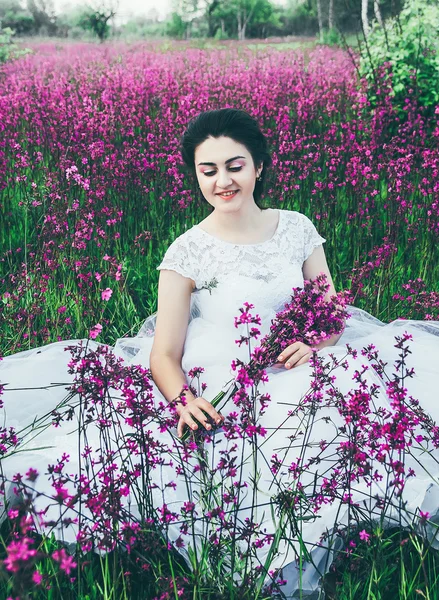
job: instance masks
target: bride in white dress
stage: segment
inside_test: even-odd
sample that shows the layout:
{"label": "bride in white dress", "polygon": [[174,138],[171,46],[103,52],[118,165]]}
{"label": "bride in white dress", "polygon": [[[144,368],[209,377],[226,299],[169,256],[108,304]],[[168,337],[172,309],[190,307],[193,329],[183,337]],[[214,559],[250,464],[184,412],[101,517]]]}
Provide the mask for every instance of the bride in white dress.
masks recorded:
{"label": "bride in white dress", "polygon": [[[158,410],[180,395],[187,383],[186,402],[177,404],[177,429],[148,420],[148,453],[158,439],[162,459],[149,466],[145,497],[137,494],[132,478],[119,497],[129,521],[145,517],[142,503],[147,497],[164,532],[194,568],[201,555],[235,542],[233,559],[225,560],[222,569],[239,582],[245,570],[267,584],[281,568],[280,597],[290,598],[301,589],[303,596],[319,593],[321,578],[333,560],[332,550],[340,541],[335,532],[345,525],[381,519],[383,523],[417,527],[415,517],[421,513],[422,532],[434,541],[439,504],[437,435],[439,374],[439,322],[397,320],[387,325],[354,306],[347,306],[350,317],[343,332],[317,344],[319,359],[332,366],[333,386],[341,395],[331,395],[329,383],[312,411],[306,401],[313,379],[312,348],[293,339],[276,364],[267,369],[268,380],[260,384],[253,401],[261,435],[231,435],[231,423],[240,411],[228,393],[216,409],[210,402],[236,375],[231,361],[249,361],[249,347],[234,341],[246,332],[236,329],[234,319],[245,302],[253,303],[252,314],[261,316],[261,337],[269,332],[271,321],[289,299],[294,288],[324,272],[330,285],[328,296],[336,293],[325,257],[322,238],[309,218],[299,212],[282,209],[260,209],[257,203],[271,159],[265,139],[256,122],[244,110],[226,109],[202,113],[190,123],[182,139],[182,158],[196,176],[202,195],[214,210],[206,219],[184,232],[169,247],[159,267],[158,313],[148,318],[135,338],[120,338],[112,350],[127,366],[138,365],[151,370],[153,404]],[[19,443],[4,444],[2,465],[8,508],[17,503],[13,475],[35,468],[39,477],[30,477],[34,510],[45,510],[46,528],[58,519],[63,505],[62,518],[76,518],[79,510],[73,501],[78,473],[88,472],[83,462],[102,451],[105,413],[102,400],[90,409],[90,418],[84,420],[84,407],[70,398],[59,408],[74,377],[68,365],[72,357],[64,349],[81,341],[69,340],[4,357],[0,363],[4,424],[19,431]],[[419,400],[424,417],[405,430],[411,441],[404,446],[403,476],[389,478],[389,460],[403,455],[382,450],[373,456],[352,459],[352,465],[369,464],[347,484],[339,471],[349,434],[369,431],[369,451],[376,424],[395,423],[395,408],[387,385],[402,351],[395,340],[405,332],[411,335],[406,363],[415,373],[404,378],[405,397]],[[143,479],[139,446],[120,444],[132,434],[133,421],[121,419],[105,433],[106,449],[115,448],[113,462],[122,473],[122,464],[136,464],[136,477]],[[104,529],[111,526],[108,504],[88,501],[81,506],[82,515],[95,522],[95,536],[102,533],[97,524],[101,515]],[[178,438],[189,428],[194,432],[207,431],[201,450],[182,451],[184,445]],[[56,535],[68,542],[81,541],[81,521],[56,525]],[[340,398],[352,398],[350,390],[363,391],[363,413],[346,418],[346,406]],[[384,374],[373,368],[372,346],[367,357],[360,351],[372,343],[379,351],[379,358],[387,364]],[[64,478],[54,484],[53,467],[64,453]],[[117,388],[105,410],[121,410],[121,387]],[[103,344],[83,339],[90,351],[102,350]],[[260,394],[267,395],[267,407],[260,412]],[[192,377],[201,366],[200,388]],[[70,505],[60,499],[60,491],[70,499]],[[51,414],[55,407],[65,418]],[[358,354],[348,354],[346,343]],[[338,480],[338,489],[328,489]]]}

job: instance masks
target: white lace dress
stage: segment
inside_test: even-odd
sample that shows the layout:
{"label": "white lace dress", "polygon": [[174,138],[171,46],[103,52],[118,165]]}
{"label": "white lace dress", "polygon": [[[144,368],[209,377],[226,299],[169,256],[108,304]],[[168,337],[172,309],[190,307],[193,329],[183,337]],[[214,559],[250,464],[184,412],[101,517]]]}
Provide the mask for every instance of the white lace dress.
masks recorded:
{"label": "white lace dress", "polygon": [[[186,375],[195,367],[205,368],[199,380],[208,384],[202,396],[211,401],[235,375],[230,363],[237,358],[248,362],[249,348],[234,343],[239,336],[233,320],[246,300],[255,305],[252,312],[262,317],[261,336],[268,332],[272,319],[290,297],[292,288],[303,286],[302,264],[324,240],[309,219],[299,212],[279,209],[279,224],[272,238],[260,244],[240,245],[222,241],[195,225],[178,237],[169,247],[158,269],[171,269],[193,280],[196,286],[191,299],[191,310],[181,365]],[[222,456],[236,456],[238,473],[244,485],[235,522],[244,524],[247,517],[268,533],[276,534],[280,525],[271,501],[273,496],[289,489],[294,482],[291,467],[301,453],[302,464],[315,455],[323,440],[329,441],[338,427],[342,426],[342,418],[337,408],[322,405],[310,426],[295,409],[310,388],[312,369],[308,363],[290,370],[273,368],[267,370],[269,381],[259,386],[259,393],[269,394],[271,399],[259,422],[268,432],[254,452],[246,444],[226,439],[220,429],[213,435],[211,444],[205,444],[206,464],[216,465]],[[358,387],[354,379],[355,371],[364,371],[363,380],[380,387],[374,402],[377,407],[390,407],[383,379],[371,368],[367,358],[359,351],[372,342],[379,350],[381,359],[388,363],[390,376],[399,352],[394,336],[406,331],[413,336],[407,363],[416,373],[404,383],[408,391],[435,420],[439,420],[438,390],[439,386],[439,321],[398,321],[386,325],[360,309],[350,306],[351,317],[337,345],[319,350],[319,356],[341,360],[346,356],[346,343],[359,350],[357,358],[349,357],[347,369],[339,365],[333,372],[337,388],[344,394]],[[6,357],[0,363],[0,382],[5,384],[3,399],[6,424],[21,430],[38,415],[48,414],[66,394],[65,386],[49,387],[55,382],[68,385],[67,365],[71,355],[63,349],[80,340],[67,340]],[[328,569],[333,557],[321,542],[324,533],[348,521],[349,505],[334,501],[323,505],[316,514],[299,520],[299,525],[285,524],[284,534],[279,541],[279,551],[270,561],[270,570],[283,567],[283,576],[287,583],[282,589],[287,598],[300,588],[306,594],[316,593],[321,575]],[[184,537],[180,551],[186,556],[196,549],[203,539],[211,539],[214,519],[203,516],[202,488],[205,482],[195,467],[196,459],[186,457],[184,463],[193,472],[190,485],[183,483],[175,473],[175,455],[172,435],[157,428],[156,433],[169,447],[174,463],[152,473],[156,485],[151,494],[158,510],[165,505],[179,515],[186,502],[194,502],[200,516],[195,525],[195,534]],[[25,473],[31,465],[43,474],[62,452],[69,454],[69,472],[74,473],[80,462],[74,420],[55,428],[48,426],[36,436],[22,436],[24,452],[4,457],[2,468],[8,477],[17,472]],[[439,507],[437,451],[422,457],[423,469],[419,464],[419,455],[413,450],[406,463],[416,471],[416,477],[408,478],[404,489],[405,514],[412,515],[419,509],[430,514],[428,533],[432,535],[434,517]],[[113,351],[128,363],[149,367],[149,357],[154,337],[155,315],[144,323],[136,337],[118,339]],[[337,458],[332,453],[337,438],[320,451],[319,459],[300,476],[303,486],[319,486]],[[385,496],[385,479],[370,486],[361,481],[351,487],[353,501],[365,503],[376,494]],[[311,553],[312,564],[305,562],[300,576],[295,557],[300,549],[298,527],[302,539]],[[263,565],[270,553],[270,544],[255,548],[253,559]],[[170,522],[167,532],[171,541],[181,540],[181,523]],[[398,509],[388,508],[387,517],[403,524],[410,521],[409,517],[401,517],[400,504]],[[39,490],[53,493],[48,480],[41,474],[34,486]],[[99,432],[88,425],[89,446],[99,443]],[[236,408],[230,397],[220,409],[225,416]],[[75,527],[71,526],[62,534],[66,540],[74,541]],[[281,465],[274,476],[272,455],[281,459]],[[157,402],[165,400],[154,384],[153,389]],[[224,501],[225,479],[217,484]],[[135,499],[128,497],[135,514]],[[97,348],[99,344],[92,341],[88,347]]]}

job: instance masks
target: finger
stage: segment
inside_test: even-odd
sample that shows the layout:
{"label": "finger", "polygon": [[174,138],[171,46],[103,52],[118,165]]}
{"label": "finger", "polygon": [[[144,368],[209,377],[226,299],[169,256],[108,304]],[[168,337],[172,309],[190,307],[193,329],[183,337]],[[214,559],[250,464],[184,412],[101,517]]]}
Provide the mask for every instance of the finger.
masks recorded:
{"label": "finger", "polygon": [[181,417],[180,421],[182,422],[182,431],[185,425],[187,425],[193,430],[197,430],[198,426],[194,419],[192,417],[190,413],[184,413]]}
{"label": "finger", "polygon": [[[184,430],[187,425],[191,430],[192,428],[190,422],[188,423],[184,416],[180,416],[180,419],[178,423],[177,430],[177,434],[180,438],[183,436]],[[193,420],[194,425],[196,426],[196,424]]]}
{"label": "finger", "polygon": [[185,425],[186,425],[182,418],[180,418],[178,423],[177,430],[177,436],[181,438],[183,434]]}
{"label": "finger", "polygon": [[285,365],[286,368],[291,368],[295,366],[298,362],[298,361],[302,359],[307,353],[303,354],[304,353],[294,353],[296,354],[289,358]]}
{"label": "finger", "polygon": [[216,422],[220,422],[221,418],[221,416],[215,409],[212,404],[203,398],[199,398],[198,400],[200,401],[198,405],[199,405],[201,409],[205,412]]}
{"label": "finger", "polygon": [[290,355],[300,349],[301,343],[296,341],[289,345],[282,353],[283,356],[285,353],[285,351]]}
{"label": "finger", "polygon": [[292,356],[301,349],[301,345],[299,342],[295,342],[295,343],[291,345],[284,349],[278,357],[278,359],[282,362],[289,359]]}
{"label": "finger", "polygon": [[282,364],[288,359],[291,353],[291,350],[289,346],[283,350],[279,355],[277,358]]}
{"label": "finger", "polygon": [[195,406],[191,408],[190,413],[185,414],[189,420],[190,418],[191,424],[191,428],[194,424],[195,425],[195,429],[197,429],[199,424],[204,425],[206,418],[202,411]]}
{"label": "finger", "polygon": [[198,420],[200,424],[201,424],[207,429],[211,429],[211,426],[209,420],[201,409],[196,407],[192,407],[191,414],[192,416]]}
{"label": "finger", "polygon": [[298,365],[304,364],[309,361],[311,355],[309,353],[304,356],[296,363],[295,367],[300,366]]}

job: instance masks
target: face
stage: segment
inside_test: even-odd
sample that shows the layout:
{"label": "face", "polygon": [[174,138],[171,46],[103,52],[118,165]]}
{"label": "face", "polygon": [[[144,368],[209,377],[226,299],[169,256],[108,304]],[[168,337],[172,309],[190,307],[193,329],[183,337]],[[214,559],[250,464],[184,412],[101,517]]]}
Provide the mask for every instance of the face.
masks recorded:
{"label": "face", "polygon": [[[209,137],[195,149],[195,165],[197,178],[203,196],[214,208],[222,211],[237,210],[247,203],[254,202],[253,193],[257,176],[262,172],[262,167],[256,169],[251,155],[245,146],[228,137],[223,136],[219,138]],[[231,196],[225,192],[234,192]]]}

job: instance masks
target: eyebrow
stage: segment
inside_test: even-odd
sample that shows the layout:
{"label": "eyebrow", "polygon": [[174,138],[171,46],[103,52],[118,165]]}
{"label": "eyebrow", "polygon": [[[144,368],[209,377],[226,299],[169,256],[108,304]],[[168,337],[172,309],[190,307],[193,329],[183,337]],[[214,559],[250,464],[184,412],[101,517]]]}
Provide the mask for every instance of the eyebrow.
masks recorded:
{"label": "eyebrow", "polygon": [[[234,157],[229,159],[225,161],[225,164],[227,164],[239,158],[246,158],[243,156],[236,156]],[[203,163],[199,163],[198,166],[204,165],[211,166],[216,166],[216,163],[212,162],[201,162]]]}

